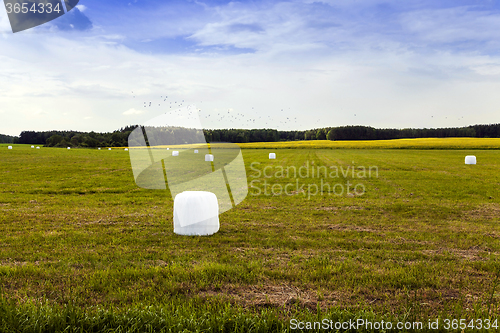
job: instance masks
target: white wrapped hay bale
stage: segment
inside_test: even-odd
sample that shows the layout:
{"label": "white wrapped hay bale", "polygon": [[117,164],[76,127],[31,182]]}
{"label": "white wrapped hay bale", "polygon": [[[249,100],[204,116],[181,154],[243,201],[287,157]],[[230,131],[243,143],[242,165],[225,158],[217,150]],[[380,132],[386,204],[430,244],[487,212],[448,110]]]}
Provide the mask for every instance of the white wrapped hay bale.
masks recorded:
{"label": "white wrapped hay bale", "polygon": [[219,221],[219,207],[217,198],[214,193],[203,191],[185,191],[176,195],[174,201],[174,233],[181,235],[195,235],[199,236],[206,235],[211,235],[217,232],[220,226]]}
{"label": "white wrapped hay bale", "polygon": [[36,149],[40,149],[39,145],[38,147],[37,145]]}
{"label": "white wrapped hay bale", "polygon": [[205,161],[208,161],[213,162],[214,160],[214,156],[211,154],[206,154],[205,157]]}
{"label": "white wrapped hay bale", "polygon": [[179,152],[177,151],[172,151],[172,156],[179,156]]}
{"label": "white wrapped hay bale", "polygon": [[13,147],[12,146],[8,146],[8,149],[13,149]]}
{"label": "white wrapped hay bale", "polygon": [[470,165],[475,165],[476,163],[476,156],[472,155],[469,155],[465,157],[465,164]]}
{"label": "white wrapped hay bale", "polygon": [[169,150],[169,148],[166,149]]}
{"label": "white wrapped hay bale", "polygon": [[30,147],[33,149],[36,147],[32,146]]}
{"label": "white wrapped hay bale", "polygon": [[194,150],[194,153],[197,154],[198,152],[198,150]]}
{"label": "white wrapped hay bale", "polygon": [[128,151],[128,148],[123,149],[126,151]]}
{"label": "white wrapped hay bale", "polygon": [[66,148],[69,150],[72,148],[68,147]]}
{"label": "white wrapped hay bale", "polygon": [[276,159],[276,154],[274,153],[269,153],[269,159]]}
{"label": "white wrapped hay bale", "polygon": [[109,151],[111,151],[111,148],[108,148]]}
{"label": "white wrapped hay bale", "polygon": [[98,148],[98,150],[101,150],[101,148]]}

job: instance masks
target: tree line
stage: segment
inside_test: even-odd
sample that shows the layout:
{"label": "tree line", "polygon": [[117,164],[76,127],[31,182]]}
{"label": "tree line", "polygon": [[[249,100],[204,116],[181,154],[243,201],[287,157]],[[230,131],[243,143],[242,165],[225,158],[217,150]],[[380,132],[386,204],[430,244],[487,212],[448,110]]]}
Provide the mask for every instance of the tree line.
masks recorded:
{"label": "tree line", "polygon": [[64,148],[69,147],[82,147],[86,148],[107,147],[121,147],[128,146],[128,136],[138,125],[132,125],[113,132],[104,133],[68,131],[22,131],[19,137],[14,138],[13,143],[26,144],[32,144],[43,145],[47,147],[60,147]]}
{"label": "tree line", "polygon": [[15,138],[16,137],[0,134],[0,143],[13,143]]}
{"label": "tree line", "polygon": [[438,138],[457,137],[500,138],[500,124],[492,124],[488,125],[476,125],[465,127],[426,129],[380,129],[364,126],[349,126],[320,128],[303,131],[279,131],[271,129],[250,130],[234,129],[228,129],[206,130],[205,135],[208,141],[217,141],[243,143],[248,142],[265,142],[286,141],[309,140],[333,140],[337,141],[348,140],[384,140],[408,138],[425,138],[434,137]]}
{"label": "tree line", "polygon": [[[409,129],[380,129],[364,126],[351,126],[329,127],[300,131],[279,131],[275,129],[209,129],[203,131],[178,127],[164,127],[153,133],[148,144],[161,144],[161,138],[168,137],[168,142],[178,144],[197,142],[204,136],[207,142],[231,142],[235,143],[258,142],[294,141],[303,140],[384,140],[408,138],[425,138],[434,137],[438,138],[457,137],[500,138],[500,124],[492,124],[488,125],[473,125],[469,127]],[[0,142],[5,143],[36,144],[51,147],[122,147],[129,146],[129,135],[139,125],[131,125],[116,131],[107,133],[64,131],[23,131],[18,138],[0,135]],[[132,140],[131,146],[141,145],[139,141]]]}

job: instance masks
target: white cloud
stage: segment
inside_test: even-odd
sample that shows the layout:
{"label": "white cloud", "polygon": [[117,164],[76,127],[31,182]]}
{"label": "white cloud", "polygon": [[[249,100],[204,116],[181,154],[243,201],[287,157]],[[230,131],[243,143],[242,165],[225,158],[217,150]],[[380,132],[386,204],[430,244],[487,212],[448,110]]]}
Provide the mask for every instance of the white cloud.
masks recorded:
{"label": "white cloud", "polygon": [[11,30],[10,22],[8,18],[7,13],[4,9],[5,7],[2,5],[0,8],[0,33],[7,34],[12,33],[12,28]]}
{"label": "white cloud", "polygon": [[123,115],[139,115],[145,112],[142,110],[137,110],[133,108],[132,108],[128,110],[124,112],[123,111]]}
{"label": "white cloud", "polygon": [[87,7],[84,5],[78,4],[80,5],[74,6],[81,12],[85,12],[83,11],[87,10]]}
{"label": "white cloud", "polygon": [[493,43],[493,46],[498,46],[498,32],[500,29],[500,13],[494,13],[483,10],[478,10],[473,7],[462,6],[460,7],[428,10],[430,9],[408,12],[401,15],[400,22],[405,30],[417,37],[417,41],[431,43],[440,47],[439,44],[452,45],[456,43],[469,43],[470,50],[474,48],[474,43],[482,48],[489,46],[482,43]]}
{"label": "white cloud", "polygon": [[492,76],[496,76],[500,75],[500,64],[486,64],[475,67],[470,67],[480,75]]}

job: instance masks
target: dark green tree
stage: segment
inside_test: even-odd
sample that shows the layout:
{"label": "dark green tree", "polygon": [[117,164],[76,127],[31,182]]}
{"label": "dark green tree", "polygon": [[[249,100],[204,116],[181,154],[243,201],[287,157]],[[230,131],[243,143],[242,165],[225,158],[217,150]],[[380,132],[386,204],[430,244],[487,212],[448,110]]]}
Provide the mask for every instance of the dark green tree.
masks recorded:
{"label": "dark green tree", "polygon": [[316,140],[326,140],[326,134],[324,129],[318,129],[315,136],[316,138]]}
{"label": "dark green tree", "polygon": [[53,135],[46,140],[46,145],[50,147],[53,147],[59,144],[63,139],[64,138],[60,135],[57,134]]}

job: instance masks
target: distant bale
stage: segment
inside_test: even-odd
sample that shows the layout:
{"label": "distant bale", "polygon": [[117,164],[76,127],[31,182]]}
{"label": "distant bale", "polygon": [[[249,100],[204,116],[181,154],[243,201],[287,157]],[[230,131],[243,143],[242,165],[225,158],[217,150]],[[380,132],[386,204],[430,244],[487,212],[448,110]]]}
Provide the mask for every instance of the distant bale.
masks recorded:
{"label": "distant bale", "polygon": [[214,160],[214,156],[211,154],[206,154],[205,157],[205,161],[208,161],[213,162]]}
{"label": "distant bale", "polygon": [[39,145],[38,147],[37,145],[36,149],[40,149]]}
{"label": "distant bale", "polygon": [[126,148],[123,150],[127,151],[130,149]]}
{"label": "distant bale", "polygon": [[108,148],[109,151],[111,151],[111,148]]}
{"label": "distant bale", "polygon": [[172,156],[179,156],[179,152],[177,151],[172,151]]}
{"label": "distant bale", "polygon": [[469,155],[465,157],[465,164],[468,165],[475,165],[476,163],[476,156],[472,155]]}
{"label": "distant bale", "polygon": [[198,154],[198,150],[194,150],[195,155],[197,152]]}
{"label": "distant bale", "polygon": [[32,144],[31,148],[34,149],[35,148]]}
{"label": "distant bale", "polygon": [[274,153],[269,153],[269,159],[276,159],[276,154]]}
{"label": "distant bale", "polygon": [[13,147],[12,146],[8,146],[8,149],[13,149]]}
{"label": "distant bale", "polygon": [[68,147],[66,148],[69,150],[72,148]]}

